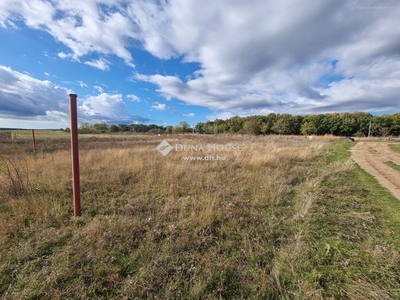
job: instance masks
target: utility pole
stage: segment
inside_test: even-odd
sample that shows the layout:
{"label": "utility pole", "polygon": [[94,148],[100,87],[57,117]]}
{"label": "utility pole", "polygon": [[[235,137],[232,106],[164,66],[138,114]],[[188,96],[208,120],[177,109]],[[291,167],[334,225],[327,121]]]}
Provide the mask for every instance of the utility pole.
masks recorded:
{"label": "utility pole", "polygon": [[370,119],[369,129],[368,134],[368,138],[370,138],[371,130],[371,125],[372,119]]}

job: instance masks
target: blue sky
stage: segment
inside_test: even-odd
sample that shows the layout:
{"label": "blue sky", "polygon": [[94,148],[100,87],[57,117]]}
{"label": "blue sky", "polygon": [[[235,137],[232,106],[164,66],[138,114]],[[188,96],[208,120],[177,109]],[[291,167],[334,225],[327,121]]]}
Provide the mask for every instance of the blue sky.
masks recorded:
{"label": "blue sky", "polygon": [[391,113],[400,111],[400,4],[394,0],[368,1],[313,0],[304,5],[304,1],[294,0],[271,1],[267,0],[201,0],[102,0],[1,0],[0,8],[0,127],[39,128],[69,128],[69,112],[68,93],[78,93],[80,123],[137,123],[173,125],[185,120],[192,125],[202,121],[258,114],[278,113],[305,114],[364,111],[374,113]]}

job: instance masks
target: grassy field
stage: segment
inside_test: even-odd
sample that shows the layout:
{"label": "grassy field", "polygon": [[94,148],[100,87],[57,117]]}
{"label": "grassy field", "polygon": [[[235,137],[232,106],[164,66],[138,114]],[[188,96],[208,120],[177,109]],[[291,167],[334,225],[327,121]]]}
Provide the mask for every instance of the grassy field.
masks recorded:
{"label": "grassy field", "polygon": [[[143,134],[127,132],[117,133],[95,134],[82,134],[78,137],[82,139],[89,138],[104,138],[109,139],[111,136],[112,138],[127,139],[131,138],[138,139],[151,139],[154,135],[147,134]],[[0,130],[0,141],[11,140],[13,137],[15,141],[21,140],[25,141],[27,140],[32,141],[32,130],[22,129],[17,130]],[[55,139],[69,139],[70,137],[69,133],[65,131],[57,130],[47,130],[37,129],[34,130],[35,138],[39,142],[44,140]]]}
{"label": "grassy field", "polygon": [[[12,135],[15,140],[23,139],[21,140],[25,140],[27,139],[32,140],[32,130],[22,129],[18,129],[20,130],[0,130],[0,139],[6,140],[12,139]],[[44,139],[65,138],[69,138],[69,133],[59,130],[34,130],[35,136],[36,139],[40,140]]]}
{"label": "grassy field", "polygon": [[[400,204],[397,200],[349,159],[350,142],[275,136],[259,137],[222,135],[216,136],[186,135],[182,136],[134,138],[88,137],[80,140],[82,217],[72,218],[71,163],[68,139],[58,137],[41,141],[34,153],[29,140],[1,141],[0,149],[0,299],[325,299],[400,299]],[[170,144],[203,145],[206,151],[200,156],[217,154],[207,151],[207,145],[241,145],[241,151],[221,152],[226,160],[186,161],[184,157],[195,153],[172,151],[164,157],[154,148],[165,138]]]}

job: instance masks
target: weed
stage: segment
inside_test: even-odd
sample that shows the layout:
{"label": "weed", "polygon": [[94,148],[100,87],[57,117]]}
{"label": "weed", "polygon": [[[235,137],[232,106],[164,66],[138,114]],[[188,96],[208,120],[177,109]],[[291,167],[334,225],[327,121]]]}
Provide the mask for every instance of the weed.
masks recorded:
{"label": "weed", "polygon": [[30,189],[29,177],[29,173],[26,161],[23,159],[11,159],[13,158],[0,157],[0,185],[3,189],[7,191],[9,195],[14,196],[20,196],[29,193]]}

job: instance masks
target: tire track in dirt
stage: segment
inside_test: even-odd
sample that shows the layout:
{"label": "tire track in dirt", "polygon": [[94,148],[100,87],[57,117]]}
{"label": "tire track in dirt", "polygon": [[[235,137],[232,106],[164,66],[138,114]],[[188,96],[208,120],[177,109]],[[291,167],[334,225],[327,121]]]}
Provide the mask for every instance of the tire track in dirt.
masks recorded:
{"label": "tire track in dirt", "polygon": [[385,162],[390,161],[400,166],[400,153],[394,152],[389,148],[388,143],[380,142],[358,142],[355,146],[351,148],[351,158],[365,170],[376,178],[380,184],[386,188],[396,197],[400,200],[400,171],[394,169],[386,164]]}

